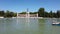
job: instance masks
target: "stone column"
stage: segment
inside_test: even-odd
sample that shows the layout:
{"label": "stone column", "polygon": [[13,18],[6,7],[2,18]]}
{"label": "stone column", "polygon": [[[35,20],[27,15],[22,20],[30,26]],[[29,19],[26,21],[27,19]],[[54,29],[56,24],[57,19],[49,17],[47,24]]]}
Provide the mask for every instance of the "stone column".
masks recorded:
{"label": "stone column", "polygon": [[18,14],[17,12],[17,16],[18,18]]}
{"label": "stone column", "polygon": [[37,16],[38,18],[38,14],[37,12]]}

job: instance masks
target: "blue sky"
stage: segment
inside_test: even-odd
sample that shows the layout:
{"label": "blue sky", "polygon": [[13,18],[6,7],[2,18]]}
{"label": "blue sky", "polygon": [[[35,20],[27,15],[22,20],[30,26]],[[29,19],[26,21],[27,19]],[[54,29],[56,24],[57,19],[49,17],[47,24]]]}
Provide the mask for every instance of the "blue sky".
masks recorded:
{"label": "blue sky", "polygon": [[33,12],[38,11],[38,9],[42,7],[46,9],[44,10],[48,12],[52,10],[53,12],[59,10],[60,10],[60,0],[0,0],[0,10],[6,10],[4,11],[8,10],[16,12],[22,12],[26,11],[27,7],[29,10],[29,12]]}

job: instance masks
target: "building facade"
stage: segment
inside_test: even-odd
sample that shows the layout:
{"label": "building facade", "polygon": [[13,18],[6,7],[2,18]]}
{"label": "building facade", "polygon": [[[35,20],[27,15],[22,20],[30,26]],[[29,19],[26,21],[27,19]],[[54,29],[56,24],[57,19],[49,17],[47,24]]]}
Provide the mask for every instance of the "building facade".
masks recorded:
{"label": "building facade", "polygon": [[38,17],[38,14],[30,14],[26,13],[28,14],[17,14],[17,17]]}

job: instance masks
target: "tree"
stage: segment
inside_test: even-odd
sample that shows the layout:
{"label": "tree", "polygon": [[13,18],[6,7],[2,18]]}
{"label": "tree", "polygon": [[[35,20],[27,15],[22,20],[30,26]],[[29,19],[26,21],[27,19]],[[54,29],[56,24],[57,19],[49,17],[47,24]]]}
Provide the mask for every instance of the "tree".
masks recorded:
{"label": "tree", "polygon": [[21,14],[26,14],[26,12],[20,12],[22,13],[18,13]]}
{"label": "tree", "polygon": [[17,13],[13,13],[15,14],[12,16],[16,17],[17,15]]}
{"label": "tree", "polygon": [[52,18],[53,17],[53,13],[54,12],[50,11],[49,16],[50,17]]}
{"label": "tree", "polygon": [[0,16],[4,16],[4,11],[0,11]]}
{"label": "tree", "polygon": [[37,14],[39,12],[30,12],[30,14]]}
{"label": "tree", "polygon": [[45,16],[43,17],[49,17],[49,13],[48,12],[44,12],[44,14]]}
{"label": "tree", "polygon": [[14,16],[14,12],[10,12],[10,16],[13,17]]}
{"label": "tree", "polygon": [[4,16],[5,17],[13,17],[14,13],[7,10],[7,11]]}
{"label": "tree", "polygon": [[58,19],[60,16],[60,10],[57,10],[57,14],[56,12],[57,16]]}
{"label": "tree", "polygon": [[44,16],[45,9],[44,8],[40,8],[38,11],[38,17],[44,17],[45,15]]}

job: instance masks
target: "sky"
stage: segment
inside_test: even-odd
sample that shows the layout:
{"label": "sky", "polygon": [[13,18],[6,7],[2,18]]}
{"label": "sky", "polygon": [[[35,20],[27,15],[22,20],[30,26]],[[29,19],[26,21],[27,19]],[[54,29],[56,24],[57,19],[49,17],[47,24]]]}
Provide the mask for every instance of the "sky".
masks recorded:
{"label": "sky", "polygon": [[39,8],[45,8],[45,11],[50,12],[52,10],[54,12],[58,10],[60,10],[60,0],[0,0],[0,10],[2,10],[6,11],[7,10],[15,12],[23,12],[27,10],[28,7],[29,11],[30,12],[37,12]]}

